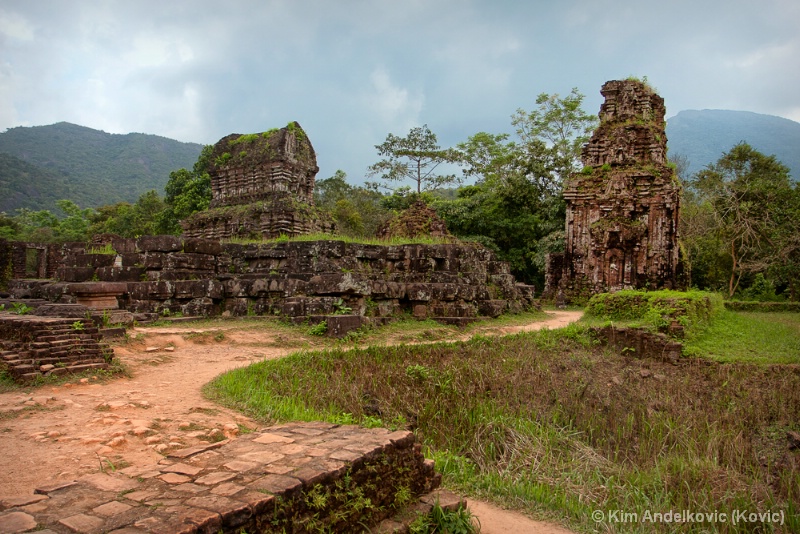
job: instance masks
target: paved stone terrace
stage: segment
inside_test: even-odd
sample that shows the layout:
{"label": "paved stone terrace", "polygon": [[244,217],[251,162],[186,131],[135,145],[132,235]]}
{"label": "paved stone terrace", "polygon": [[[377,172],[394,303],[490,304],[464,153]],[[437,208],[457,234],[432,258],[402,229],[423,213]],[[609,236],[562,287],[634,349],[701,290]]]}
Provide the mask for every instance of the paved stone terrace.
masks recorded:
{"label": "paved stone terrace", "polygon": [[6,497],[0,501],[0,532],[89,533],[112,532],[119,534],[153,533],[306,532],[321,528],[336,532],[352,532],[360,529],[354,525],[376,525],[407,503],[409,496],[420,497],[439,485],[441,477],[434,472],[432,460],[425,460],[412,432],[344,426],[315,422],[274,426],[239,438],[175,451],[155,465],[147,467],[129,467],[117,472],[98,472],[68,484],[38,488],[33,495]]}

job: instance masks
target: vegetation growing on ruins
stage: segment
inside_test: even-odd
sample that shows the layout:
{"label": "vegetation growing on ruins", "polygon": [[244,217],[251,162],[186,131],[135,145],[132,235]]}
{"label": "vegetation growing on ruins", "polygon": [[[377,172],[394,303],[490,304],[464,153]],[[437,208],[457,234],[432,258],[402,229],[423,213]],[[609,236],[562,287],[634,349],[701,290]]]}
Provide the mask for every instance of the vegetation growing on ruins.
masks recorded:
{"label": "vegetation growing on ruins", "polygon": [[[608,527],[591,519],[591,511],[620,509],[640,514],[647,510],[785,510],[788,532],[799,528],[797,512],[800,505],[800,467],[786,444],[786,431],[800,429],[800,372],[796,366],[773,365],[772,345],[759,348],[760,363],[718,363],[695,357],[676,365],[611,353],[597,346],[586,325],[577,324],[564,329],[496,338],[475,336],[470,342],[297,353],[282,360],[266,361],[227,373],[209,384],[207,394],[266,423],[285,420],[376,421],[391,427],[406,424],[414,428],[451,488],[564,522],[580,532]],[[675,524],[627,524],[631,532],[675,532]],[[702,527],[715,532],[745,532],[748,526],[706,522]],[[800,328],[799,314],[778,314],[791,329]]]}
{"label": "vegetation growing on ruins", "polygon": [[[377,145],[380,162],[372,166],[373,175],[385,178],[413,176],[414,190],[401,183],[389,194],[374,187],[349,184],[343,171],[318,181],[314,199],[319,213],[327,213],[336,223],[338,233],[345,237],[371,238],[385,221],[420,198],[428,203],[447,224],[448,231],[458,238],[476,241],[491,249],[501,260],[509,262],[516,278],[543,288],[546,253],[563,251],[565,207],[562,194],[563,183],[572,172],[601,175],[612,167],[584,168],[579,164],[580,151],[597,119],[582,109],[584,96],[575,89],[567,96],[540,94],[532,111],[519,110],[511,117],[512,134],[478,132],[452,148],[439,147],[435,134],[427,126],[413,130],[405,137],[389,134],[383,145]],[[680,220],[681,249],[691,287],[725,292],[730,299],[800,300],[800,243],[795,223],[800,217],[800,185],[791,182],[786,166],[742,143],[692,177],[678,155],[673,163],[684,186]],[[211,184],[207,169],[212,162],[210,146],[204,148],[192,170],[182,169],[170,173],[163,199],[155,190],[142,194],[136,202],[123,202],[88,210],[71,201],[60,201],[60,212],[21,210],[12,216],[0,214],[0,238],[46,242],[87,240],[94,233],[114,233],[124,237],[181,233],[179,221],[208,208],[211,198]],[[441,187],[455,185],[455,175],[436,176],[444,163],[461,166],[463,178],[471,183],[447,190]],[[232,145],[270,138],[279,128],[256,134],[245,134],[231,141]],[[293,122],[284,127],[301,137],[305,134]]]}
{"label": "vegetation growing on ruins", "polygon": [[637,321],[657,330],[665,328],[673,320],[684,326],[693,327],[708,323],[723,308],[721,296],[713,293],[697,291],[684,292],[670,291],[647,291],[625,290],[612,293],[603,293],[592,296],[586,307],[586,316],[594,318],[615,321]]}

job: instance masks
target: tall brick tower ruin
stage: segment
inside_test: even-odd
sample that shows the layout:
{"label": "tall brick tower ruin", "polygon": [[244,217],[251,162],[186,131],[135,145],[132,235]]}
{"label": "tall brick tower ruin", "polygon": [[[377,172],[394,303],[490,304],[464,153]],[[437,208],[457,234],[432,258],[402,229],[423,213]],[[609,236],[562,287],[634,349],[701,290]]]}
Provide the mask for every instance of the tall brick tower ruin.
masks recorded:
{"label": "tall brick tower ruin", "polygon": [[605,98],[599,114],[600,124],[582,153],[583,171],[572,176],[565,185],[564,195],[566,202],[566,246],[564,254],[552,255],[548,260],[545,292],[552,295],[559,291],[569,297],[628,288],[675,288],[678,284],[678,266],[679,262],[678,229],[680,185],[666,158],[665,111],[664,100],[645,83],[635,80],[606,82],[600,91]]}
{"label": "tall brick tower ruin", "polygon": [[192,215],[181,223],[186,237],[214,238],[273,238],[282,235],[292,236],[330,228],[320,222],[313,206],[313,192],[318,169],[315,152],[307,136],[298,123],[294,121],[283,128],[271,130],[260,134],[230,134],[214,144],[209,172],[211,178],[212,198],[209,209]]}

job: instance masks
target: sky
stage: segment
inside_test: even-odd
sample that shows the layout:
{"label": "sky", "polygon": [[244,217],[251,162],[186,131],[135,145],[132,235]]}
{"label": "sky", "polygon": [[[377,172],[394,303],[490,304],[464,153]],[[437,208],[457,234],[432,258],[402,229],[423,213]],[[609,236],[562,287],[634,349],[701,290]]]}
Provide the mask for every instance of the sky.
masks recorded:
{"label": "sky", "polygon": [[404,137],[412,127],[428,124],[443,147],[456,145],[477,132],[512,133],[511,116],[517,109],[533,110],[539,93],[566,95],[575,87],[586,96],[583,109],[594,114],[600,110],[600,85],[609,80],[644,76],[666,101],[668,118],[685,109],[728,109],[770,114],[800,121],[800,1],[791,0],[239,0],[229,3],[203,0],[0,0],[0,132],[10,127],[45,125],[65,121],[113,133],[139,132],[210,145],[229,134],[262,132],[296,119],[305,130],[316,150],[321,179],[343,169],[351,183],[362,183],[368,166],[379,160],[375,147],[390,133]]}

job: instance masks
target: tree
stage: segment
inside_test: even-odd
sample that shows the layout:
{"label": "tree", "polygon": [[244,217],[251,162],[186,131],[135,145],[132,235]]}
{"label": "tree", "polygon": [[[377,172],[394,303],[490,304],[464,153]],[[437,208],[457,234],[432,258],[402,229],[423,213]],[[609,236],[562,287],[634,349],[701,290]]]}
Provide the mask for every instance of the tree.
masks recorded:
{"label": "tree", "polygon": [[476,178],[475,185],[460,188],[456,201],[440,201],[434,206],[446,222],[450,231],[459,236],[478,240],[497,251],[500,258],[510,262],[514,275],[540,285],[543,281],[545,257],[548,252],[563,251],[565,207],[562,195],[562,182],[569,174],[577,170],[581,149],[597,120],[580,109],[584,96],[574,90],[564,100],[555,95],[540,94],[537,100],[538,108],[530,112],[519,110],[512,116],[512,124],[516,130],[516,136],[479,132],[457,146],[457,155],[465,176]]}
{"label": "tree", "polygon": [[573,88],[569,95],[563,98],[556,94],[541,93],[536,100],[537,108],[530,112],[520,109],[512,116],[512,123],[521,142],[520,146],[530,162],[537,161],[549,168],[553,175],[553,180],[562,183],[573,173],[580,169],[580,157],[582,148],[587,142],[598,121],[598,117],[586,113],[581,107],[585,96],[579,92],[577,88]]}
{"label": "tree", "polygon": [[179,222],[195,212],[204,210],[209,207],[212,195],[210,175],[208,173],[213,147],[207,144],[202,150],[200,155],[192,170],[182,169],[171,172],[165,188],[165,196],[164,200],[166,207],[159,216],[157,233],[178,234],[182,231]]}
{"label": "tree", "polygon": [[399,181],[410,180],[416,184],[416,193],[435,190],[443,186],[456,183],[460,181],[455,175],[443,175],[435,174],[435,170],[443,163],[456,161],[454,152],[448,149],[442,149],[437,143],[437,136],[426,126],[411,128],[407,137],[399,137],[389,133],[384,143],[375,146],[379,155],[385,158],[368,168],[368,176],[378,176],[385,181]]}
{"label": "tree", "polygon": [[789,169],[773,156],[766,156],[743,142],[735,146],[715,163],[700,171],[690,185],[709,216],[708,230],[715,235],[729,260],[727,290],[730,298],[736,293],[743,276],[765,271],[776,266],[782,256],[790,258],[797,226],[794,209],[794,192],[789,177]]}
{"label": "tree", "polygon": [[314,200],[317,207],[331,214],[337,225],[338,232],[342,234],[355,237],[374,236],[378,228],[391,214],[380,205],[384,195],[378,192],[364,187],[352,186],[346,182],[346,175],[342,170],[337,170],[333,177],[317,181],[314,193]]}

